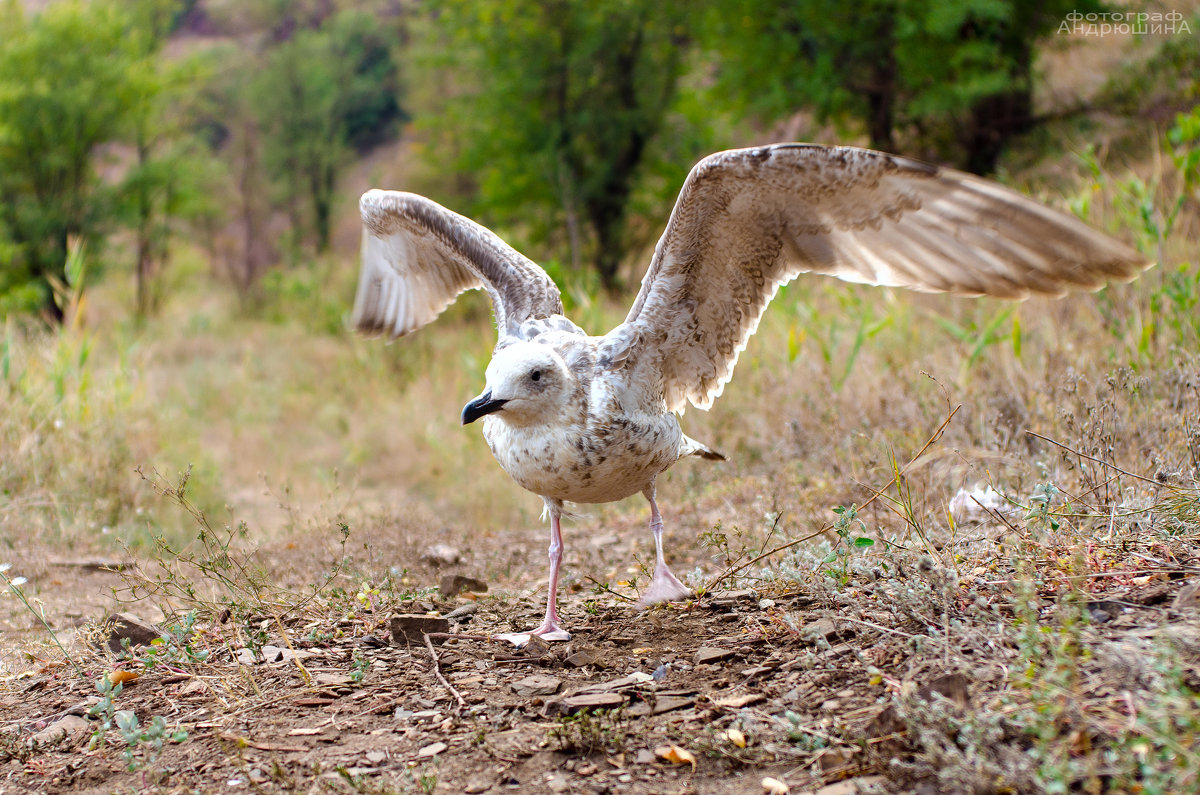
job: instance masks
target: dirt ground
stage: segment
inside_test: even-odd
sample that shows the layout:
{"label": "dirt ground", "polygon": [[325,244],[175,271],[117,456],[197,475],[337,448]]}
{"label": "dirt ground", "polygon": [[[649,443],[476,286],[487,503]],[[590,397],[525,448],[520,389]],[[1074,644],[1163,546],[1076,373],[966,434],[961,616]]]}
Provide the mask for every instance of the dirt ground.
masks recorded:
{"label": "dirt ground", "polygon": [[[816,594],[782,584],[719,591],[690,602],[641,611],[612,590],[597,589],[586,579],[628,570],[630,547],[647,544],[639,520],[629,517],[608,535],[569,534],[563,613],[574,640],[518,650],[487,635],[534,625],[544,606],[542,529],[482,535],[450,530],[438,538],[452,548],[433,552],[424,537],[381,524],[355,540],[359,570],[379,570],[385,560],[409,563],[393,576],[411,586],[374,592],[346,569],[300,610],[199,620],[181,642],[160,644],[156,663],[142,646],[124,660],[87,644],[86,637],[105,636],[93,619],[116,607],[110,592],[127,581],[79,560],[21,564],[59,587],[44,589],[49,618],[68,637],[85,676],[63,663],[11,656],[0,705],[0,792],[220,792],[712,793],[815,792],[951,792],[914,761],[918,750],[891,702],[900,692],[966,712],[1006,689],[1012,650],[985,632],[962,630],[951,655],[934,641],[939,630],[889,603],[887,576]],[[1143,577],[1093,595],[1094,632],[1116,639],[1167,627],[1200,628],[1178,597],[1191,583],[1179,561],[1175,572]],[[145,738],[129,753],[118,729],[96,732],[104,715],[94,680],[116,669],[141,672],[113,700],[113,710],[133,710],[144,728],[160,715],[170,731],[186,730],[186,739],[164,741],[159,755]],[[257,550],[256,558],[284,584],[337,558],[338,546],[315,539],[309,545],[286,540]],[[404,643],[391,636],[389,617],[451,615],[447,630],[463,637]],[[964,615],[998,599],[1004,587],[979,577],[962,585],[951,609]],[[4,604],[9,649],[42,633],[10,597]],[[668,536],[679,569],[704,560],[708,551],[680,528]],[[432,586],[453,573],[485,579],[489,591],[446,598]],[[149,598],[120,608],[154,619]],[[999,739],[1022,754],[1020,737]],[[1091,695],[1119,700],[1121,695],[1097,690]],[[201,662],[183,649],[208,652]]]}

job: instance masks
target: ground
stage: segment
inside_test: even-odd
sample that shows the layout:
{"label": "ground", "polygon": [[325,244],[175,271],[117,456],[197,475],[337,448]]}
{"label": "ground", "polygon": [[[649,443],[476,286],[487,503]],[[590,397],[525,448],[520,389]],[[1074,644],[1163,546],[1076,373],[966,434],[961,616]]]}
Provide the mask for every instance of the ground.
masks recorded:
{"label": "ground", "polygon": [[[81,624],[63,633],[80,673],[50,651],[25,656],[0,697],[0,792],[383,792],[762,793],[772,778],[794,792],[1040,792],[1036,713],[1071,733],[1072,788],[1114,784],[1125,773],[1099,752],[1119,739],[1163,680],[1130,657],[1152,636],[1178,650],[1183,682],[1199,682],[1200,616],[1193,607],[1200,563],[1185,544],[1160,543],[1154,550],[1125,538],[1125,567],[1092,566],[1091,584],[1065,599],[1062,579],[1033,590],[998,556],[960,577],[927,556],[864,559],[844,579],[826,558],[808,587],[796,576],[723,582],[696,600],[639,611],[631,602],[630,549],[649,549],[639,515],[602,527],[586,518],[570,533],[562,611],[574,640],[518,650],[487,635],[534,625],[543,609],[544,528],[505,532],[419,531],[421,517],[379,516],[346,540],[335,530],[258,547],[239,545],[236,530],[219,530],[176,556],[144,559],[119,572],[101,571],[98,561],[48,559],[57,586],[45,607],[55,625]],[[194,600],[194,612],[161,625],[168,639],[115,655],[94,645],[109,633],[91,620],[100,606],[163,621],[152,609],[178,587],[214,586]],[[696,538],[679,527],[667,535],[677,569],[730,559],[729,574],[756,550],[729,553],[730,537]],[[405,642],[389,629],[393,615],[439,616],[457,612],[443,632]],[[1034,536],[1021,520],[1004,518],[960,528],[1001,547]],[[106,706],[94,681],[115,671],[137,674]],[[29,637],[46,634],[10,597],[5,614]],[[489,590],[445,597],[454,573],[479,579]],[[352,571],[385,561],[396,562],[374,585]],[[143,733],[122,734],[118,710],[133,710]],[[160,753],[147,730],[157,715],[165,721]],[[328,571],[315,597],[301,585],[315,571]],[[1020,635],[1023,619],[1050,644]],[[1050,664],[1028,679],[1020,667]]]}

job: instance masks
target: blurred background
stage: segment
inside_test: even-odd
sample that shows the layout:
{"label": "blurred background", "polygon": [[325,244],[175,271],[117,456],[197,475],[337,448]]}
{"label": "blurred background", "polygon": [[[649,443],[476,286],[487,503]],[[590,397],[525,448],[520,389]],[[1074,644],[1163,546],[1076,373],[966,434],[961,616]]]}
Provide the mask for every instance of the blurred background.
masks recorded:
{"label": "blurred background", "polygon": [[[190,470],[190,498],[220,521],[246,520],[261,533],[332,524],[349,512],[398,511],[427,526],[534,527],[541,502],[519,491],[490,460],[477,432],[457,428],[460,404],[477,393],[494,338],[485,296],[464,296],[435,327],[391,346],[357,339],[345,328],[357,267],[357,197],[369,186],[418,191],[493,228],[562,284],[570,315],[594,334],[621,320],[688,169],[705,153],[788,139],[871,146],[994,177],[1135,244],[1162,266],[1137,283],[1073,302],[1012,305],[902,295],[819,280],[800,280],[781,295],[716,411],[684,420],[689,433],[740,456],[717,483],[711,471],[688,466],[671,481],[720,491],[713,512],[786,499],[821,510],[851,496],[886,444],[902,447],[936,428],[947,396],[982,395],[962,443],[1000,457],[1020,448],[1019,423],[1057,410],[1038,402],[1039,385],[1102,369],[1194,360],[1197,337],[1197,187],[1200,170],[1200,22],[1196,3],[874,0],[864,3],[764,0],[113,0],[2,3],[0,14],[0,539],[11,551],[44,542],[66,549],[148,544],[154,535],[185,532],[191,518],[172,514],[134,469],[175,482]],[[600,523],[640,506],[596,509]],[[980,472],[966,466],[946,477],[963,483]]]}

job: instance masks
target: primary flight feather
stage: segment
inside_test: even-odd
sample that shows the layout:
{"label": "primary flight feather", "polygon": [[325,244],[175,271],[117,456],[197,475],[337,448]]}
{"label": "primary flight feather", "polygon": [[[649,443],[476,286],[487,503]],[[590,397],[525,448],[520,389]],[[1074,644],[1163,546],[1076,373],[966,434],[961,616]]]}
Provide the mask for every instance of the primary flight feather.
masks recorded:
{"label": "primary flight feather", "polygon": [[1020,299],[1033,294],[1054,295],[1130,279],[1150,264],[1140,253],[1078,221],[988,180],[901,157],[853,147],[783,144],[715,153],[697,163],[685,182],[626,321],[602,337],[589,336],[564,316],[559,291],[544,271],[480,225],[414,193],[372,190],[360,202],[364,227],[362,263],[352,322],[360,332],[396,338],[428,324],[465,289],[485,288],[492,300],[499,335],[482,394],[463,407],[463,425],[482,418],[484,436],[498,462],[518,484],[542,497],[551,521],[550,580],[545,620],[534,631],[504,637],[519,642],[530,634],[553,640],[569,638],[556,611],[556,590],[562,554],[561,518],[565,502],[612,502],[640,492],[649,500],[657,565],[642,604],[685,598],[689,593],[664,561],[655,478],[683,456],[722,457],[681,432],[677,416],[688,403],[707,410],[731,377],[736,361],[777,289],[804,271],[856,282],[956,294]]}

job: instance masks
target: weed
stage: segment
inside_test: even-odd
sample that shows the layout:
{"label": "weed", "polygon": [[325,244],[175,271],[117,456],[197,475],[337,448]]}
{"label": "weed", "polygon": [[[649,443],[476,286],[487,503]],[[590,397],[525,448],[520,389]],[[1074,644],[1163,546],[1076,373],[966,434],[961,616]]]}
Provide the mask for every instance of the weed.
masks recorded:
{"label": "weed", "polygon": [[585,755],[601,752],[610,753],[620,753],[624,751],[629,733],[628,720],[623,710],[584,709],[573,715],[560,717],[547,732],[547,740],[555,742],[561,751]]}

